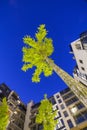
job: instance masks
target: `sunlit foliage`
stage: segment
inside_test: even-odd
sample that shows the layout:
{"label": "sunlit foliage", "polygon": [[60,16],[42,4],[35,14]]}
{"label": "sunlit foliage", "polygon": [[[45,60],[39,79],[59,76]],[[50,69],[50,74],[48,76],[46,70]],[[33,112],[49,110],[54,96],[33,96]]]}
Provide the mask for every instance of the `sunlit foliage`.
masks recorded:
{"label": "sunlit foliage", "polygon": [[44,125],[43,126],[43,130],[54,130],[55,127],[57,123],[57,120],[54,120],[55,117],[57,113],[57,111],[53,111],[52,105],[50,101],[46,98],[46,95],[45,95],[43,100],[41,101],[41,105],[39,106],[38,113],[36,116],[36,123]]}
{"label": "sunlit foliage", "polygon": [[8,107],[6,99],[7,98],[3,98],[3,100],[1,104],[0,105],[0,130],[6,130],[6,127],[8,123],[9,118]]}
{"label": "sunlit foliage", "polygon": [[45,29],[45,25],[40,25],[38,28],[38,30],[35,35],[35,38],[31,38],[30,36],[25,36],[23,39],[23,40],[25,44],[25,45],[22,50],[23,52],[23,60],[24,64],[22,68],[22,70],[26,72],[28,69],[33,68],[34,65],[36,68],[34,73],[32,77],[32,81],[35,82],[40,82],[40,74],[43,72],[45,76],[47,76],[51,75],[53,70],[51,66],[46,62],[46,58],[50,56],[53,52],[54,50],[52,42],[52,39],[50,38],[45,37],[47,36],[47,30]]}

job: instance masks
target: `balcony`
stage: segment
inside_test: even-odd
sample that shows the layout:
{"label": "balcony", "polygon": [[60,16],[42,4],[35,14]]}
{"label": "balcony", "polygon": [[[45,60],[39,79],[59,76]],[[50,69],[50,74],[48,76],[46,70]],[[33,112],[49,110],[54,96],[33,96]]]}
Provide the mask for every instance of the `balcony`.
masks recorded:
{"label": "balcony", "polygon": [[18,111],[19,109],[24,115],[26,112],[26,107],[20,104],[20,105],[17,106]]}
{"label": "balcony", "polygon": [[78,68],[76,67],[75,66],[73,74],[77,77],[81,78],[82,80],[87,82],[87,75],[80,72]]}
{"label": "balcony", "polygon": [[79,101],[77,97],[73,97],[64,103],[66,103],[66,107],[67,106],[73,105],[75,102]]}
{"label": "balcony", "polygon": [[74,93],[70,91],[69,93],[63,96],[63,99],[64,101],[68,99],[73,98],[71,97],[76,95]]}
{"label": "balcony", "polygon": [[80,40],[82,44],[84,50],[87,50],[87,31],[86,31],[80,34]]}
{"label": "balcony", "polygon": [[14,111],[11,115],[10,120],[14,119],[20,121],[20,122],[24,122],[25,118],[25,117],[26,116],[21,113],[17,111]]}
{"label": "balcony", "polygon": [[86,109],[84,106],[82,109],[78,109],[76,105],[74,107],[70,108],[71,113],[74,118],[78,115],[87,110]]}
{"label": "balcony", "polygon": [[31,115],[30,114],[30,119],[32,119],[36,117],[36,113],[35,113]]}
{"label": "balcony", "polygon": [[22,130],[24,129],[19,127],[21,126],[19,126],[13,122],[10,122],[7,129],[10,128],[14,129],[15,130]]}
{"label": "balcony", "polygon": [[11,112],[15,112],[14,111],[16,107],[17,106],[12,105],[14,104],[8,103],[9,107],[9,109]]}
{"label": "balcony", "polygon": [[85,111],[83,112],[82,112],[75,116],[76,125],[77,124],[79,124],[85,121],[87,121],[87,112]]}
{"label": "balcony", "polygon": [[75,127],[74,127],[69,130],[87,130],[87,121],[85,121],[81,123]]}
{"label": "balcony", "polygon": [[8,98],[8,102],[14,104],[16,106],[18,104],[16,100],[12,97],[9,99]]}
{"label": "balcony", "polygon": [[67,94],[71,91],[70,88],[67,88],[61,91],[60,92],[61,95],[63,96]]}
{"label": "balcony", "polygon": [[29,128],[30,128],[34,126],[36,126],[36,125],[35,121],[34,123],[30,122],[29,124]]}

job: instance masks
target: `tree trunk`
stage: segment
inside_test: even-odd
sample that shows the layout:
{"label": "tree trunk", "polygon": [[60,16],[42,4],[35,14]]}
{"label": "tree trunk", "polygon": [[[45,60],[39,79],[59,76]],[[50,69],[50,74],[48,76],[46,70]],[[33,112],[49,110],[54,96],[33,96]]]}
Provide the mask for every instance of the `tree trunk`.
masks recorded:
{"label": "tree trunk", "polygon": [[83,104],[87,107],[87,87],[86,87],[76,80],[71,76],[63,70],[48,58],[46,58],[46,61],[53,69],[59,76],[67,85],[73,92]]}

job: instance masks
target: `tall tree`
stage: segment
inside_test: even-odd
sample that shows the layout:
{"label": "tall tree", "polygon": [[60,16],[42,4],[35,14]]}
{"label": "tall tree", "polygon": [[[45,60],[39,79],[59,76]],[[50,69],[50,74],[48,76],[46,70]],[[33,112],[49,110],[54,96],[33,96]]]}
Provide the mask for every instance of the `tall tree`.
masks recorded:
{"label": "tall tree", "polygon": [[0,106],[0,130],[6,130],[6,127],[8,123],[9,119],[8,105],[7,104],[6,98],[3,98],[3,100]]}
{"label": "tall tree", "polygon": [[45,95],[43,100],[42,100],[40,105],[38,109],[38,114],[36,116],[36,123],[42,124],[43,126],[43,130],[54,130],[55,127],[57,123],[57,120],[54,120],[56,115],[57,115],[57,111],[53,111],[52,104],[47,98],[46,95]]}
{"label": "tall tree", "polygon": [[31,38],[30,36],[25,36],[23,39],[23,40],[25,44],[25,45],[22,50],[23,52],[23,60],[24,64],[22,68],[23,71],[26,71],[34,66],[36,67],[35,71],[32,77],[32,81],[35,82],[40,82],[40,74],[43,72],[46,77],[50,76],[51,74],[52,76],[52,72],[55,71],[60,77],[68,86],[82,102],[87,108],[87,88],[83,85],[74,79],[67,73],[54,63],[54,62],[50,57],[54,50],[54,49],[53,45],[52,40],[51,38],[47,38],[46,36],[47,34],[47,30],[45,29],[45,25],[41,25],[38,28],[38,30],[35,34],[35,38]]}

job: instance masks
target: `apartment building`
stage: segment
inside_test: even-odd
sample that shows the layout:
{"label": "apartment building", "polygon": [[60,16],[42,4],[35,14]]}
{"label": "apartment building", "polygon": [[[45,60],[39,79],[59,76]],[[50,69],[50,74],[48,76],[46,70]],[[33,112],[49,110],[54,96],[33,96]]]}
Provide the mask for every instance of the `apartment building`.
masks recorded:
{"label": "apartment building", "polygon": [[82,130],[87,129],[87,108],[85,108],[85,107],[75,95],[69,88],[66,88],[66,89],[58,93],[54,94],[54,97],[56,101],[58,106],[59,106],[59,110],[61,113],[61,115],[63,119],[64,125],[65,123],[66,130]]}
{"label": "apartment building", "polygon": [[87,32],[82,32],[84,33],[80,34],[80,38],[71,43],[71,47],[69,48],[71,48],[71,52],[69,53],[72,53],[74,55],[73,58],[75,61],[76,59],[76,65],[74,69],[73,74],[74,78],[82,83],[87,86]]}
{"label": "apartment building", "polygon": [[[48,99],[52,102],[53,106],[53,110],[57,110],[56,120],[58,120],[58,124],[55,126],[55,130],[87,130],[87,108],[85,108],[85,107],[79,100],[72,91],[68,88],[67,88],[62,91],[55,94],[51,97]],[[38,111],[38,106],[39,108],[40,103],[34,104],[33,101],[30,101],[27,106],[26,116],[25,119],[24,130],[42,130],[42,125],[40,124],[36,124],[35,122],[35,118]]]}
{"label": "apartment building", "polygon": [[23,130],[24,128],[24,124],[26,111],[26,107],[20,99],[19,97],[15,92],[10,90],[9,87],[5,84],[1,84],[0,87],[0,100],[1,102],[2,98],[6,97],[8,105],[9,105],[9,109],[10,115],[9,122],[6,128],[6,130]]}

